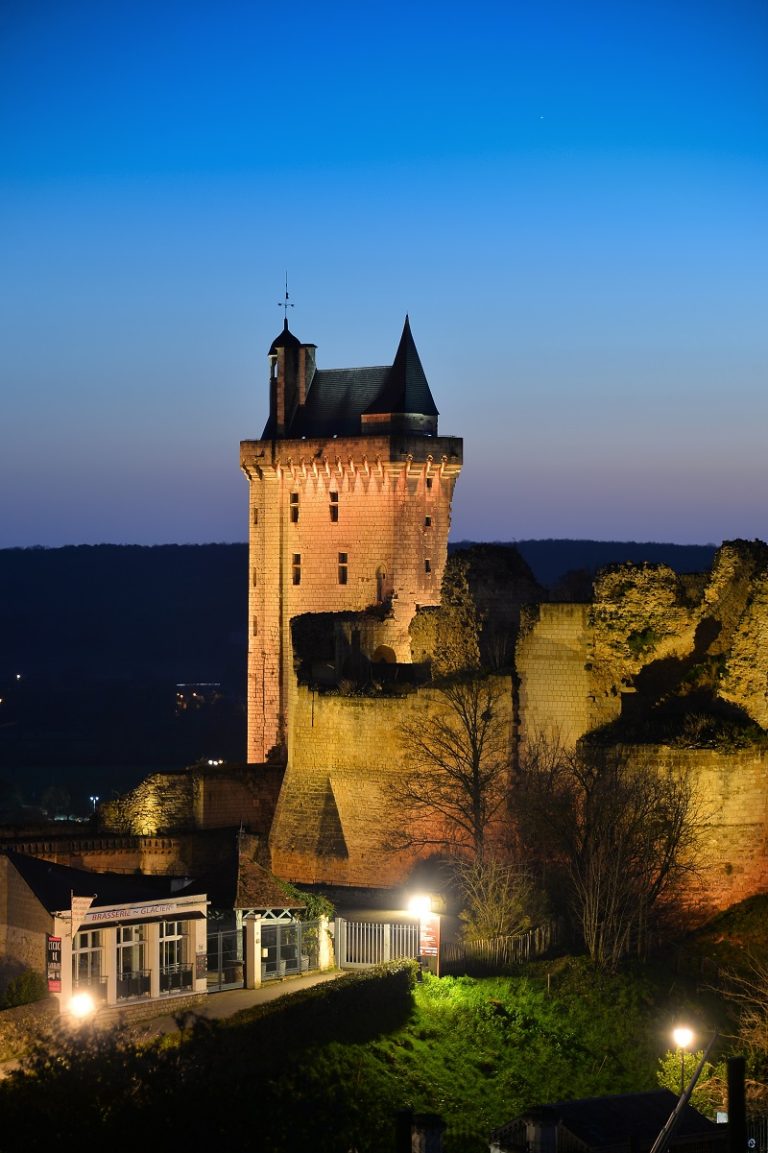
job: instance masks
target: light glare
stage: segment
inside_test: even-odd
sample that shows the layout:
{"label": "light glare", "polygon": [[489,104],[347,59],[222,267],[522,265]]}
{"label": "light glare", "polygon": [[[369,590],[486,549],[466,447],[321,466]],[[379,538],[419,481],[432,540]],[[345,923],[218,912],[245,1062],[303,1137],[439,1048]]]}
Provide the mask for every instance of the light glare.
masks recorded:
{"label": "light glare", "polygon": [[81,992],[74,995],[71,1000],[69,1008],[72,1015],[77,1018],[81,1019],[90,1015],[94,1012],[95,1006],[93,999],[89,993]]}

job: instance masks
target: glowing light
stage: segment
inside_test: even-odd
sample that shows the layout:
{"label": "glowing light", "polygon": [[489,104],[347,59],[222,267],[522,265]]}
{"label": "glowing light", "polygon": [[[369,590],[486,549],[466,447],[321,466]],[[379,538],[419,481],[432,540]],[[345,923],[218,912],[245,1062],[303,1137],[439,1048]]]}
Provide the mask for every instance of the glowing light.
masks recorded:
{"label": "glowing light", "polygon": [[69,1004],[69,1010],[72,1015],[79,1019],[83,1019],[91,1015],[95,1010],[95,1004],[91,995],[85,992],[79,992],[74,995]]}
{"label": "glowing light", "polygon": [[407,907],[409,912],[415,915],[422,916],[431,913],[432,903],[429,895],[418,894],[413,896],[409,899]]}
{"label": "glowing light", "polygon": [[693,1039],[693,1032],[689,1027],[683,1026],[678,1026],[673,1031],[673,1039],[676,1047],[683,1050],[687,1049],[691,1046]]}

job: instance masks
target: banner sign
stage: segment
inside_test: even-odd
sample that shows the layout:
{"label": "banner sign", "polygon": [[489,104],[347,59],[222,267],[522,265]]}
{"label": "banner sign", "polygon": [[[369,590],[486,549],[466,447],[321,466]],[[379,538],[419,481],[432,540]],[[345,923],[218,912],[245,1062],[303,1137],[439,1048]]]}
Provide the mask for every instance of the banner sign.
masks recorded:
{"label": "banner sign", "polygon": [[49,992],[61,992],[61,954],[62,944],[61,937],[56,937],[49,935],[47,937],[47,982]]}
{"label": "banner sign", "polygon": [[94,896],[76,896],[73,894],[71,898],[71,934],[74,938],[82,923],[95,898]]}
{"label": "banner sign", "polygon": [[425,913],[420,916],[420,954],[424,956],[439,956],[440,928],[440,914]]}

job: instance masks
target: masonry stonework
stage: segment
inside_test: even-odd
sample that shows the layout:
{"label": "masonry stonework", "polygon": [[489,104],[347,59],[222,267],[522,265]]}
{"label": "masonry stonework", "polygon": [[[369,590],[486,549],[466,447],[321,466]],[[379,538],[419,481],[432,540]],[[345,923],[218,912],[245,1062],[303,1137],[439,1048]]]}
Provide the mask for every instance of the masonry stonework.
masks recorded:
{"label": "masonry stonework", "polygon": [[463,459],[460,439],[437,436],[437,413],[407,322],[393,365],[370,369],[316,370],[314,345],[302,345],[286,327],[270,348],[270,415],[262,439],[241,443],[241,467],[249,482],[249,584],[248,761],[252,764],[285,759],[289,731],[288,703],[293,670],[291,619],[305,613],[382,610],[379,651],[365,653],[366,658],[410,662],[408,627],[419,605],[437,605],[446,555],[453,490]]}

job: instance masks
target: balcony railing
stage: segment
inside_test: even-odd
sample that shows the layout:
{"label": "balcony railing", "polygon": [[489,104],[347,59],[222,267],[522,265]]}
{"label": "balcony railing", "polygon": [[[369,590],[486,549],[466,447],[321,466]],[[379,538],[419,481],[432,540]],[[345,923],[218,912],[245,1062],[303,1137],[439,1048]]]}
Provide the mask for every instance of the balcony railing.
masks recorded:
{"label": "balcony railing", "polygon": [[193,965],[174,964],[160,969],[160,994],[168,994],[193,989]]}
{"label": "balcony railing", "polygon": [[117,1000],[150,996],[150,970],[136,970],[129,973],[119,974],[117,978]]}

